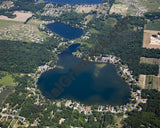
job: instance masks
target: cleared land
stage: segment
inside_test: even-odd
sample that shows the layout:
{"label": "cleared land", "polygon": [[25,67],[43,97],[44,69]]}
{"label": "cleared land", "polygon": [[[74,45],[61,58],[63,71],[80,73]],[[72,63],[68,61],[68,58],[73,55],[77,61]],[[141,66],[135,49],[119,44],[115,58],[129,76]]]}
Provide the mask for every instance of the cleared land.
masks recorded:
{"label": "cleared land", "polygon": [[160,33],[160,31],[146,30],[144,30],[143,37],[143,47],[145,48],[149,48],[149,49],[153,48],[157,49],[156,48],[160,49],[160,38],[159,37],[157,38],[152,37],[152,35],[158,35],[156,34]]}
{"label": "cleared land", "polygon": [[156,90],[160,91],[160,76],[148,75],[140,75],[139,78],[139,84],[142,89],[158,89]]}
{"label": "cleared land", "polygon": [[159,76],[147,75],[146,78],[145,85],[145,89],[156,89],[160,91],[160,77]]}
{"label": "cleared land", "polygon": [[78,13],[88,13],[92,11],[98,11],[96,12],[106,14],[108,9],[109,9],[109,5],[108,4],[104,4],[100,6],[96,5],[80,5],[74,10]]}
{"label": "cleared land", "polygon": [[127,14],[128,6],[129,5],[123,4],[113,4],[112,8],[111,6],[110,14],[115,13],[123,15],[126,15]]}
{"label": "cleared land", "polygon": [[0,79],[0,84],[2,84],[4,86],[15,86],[17,84],[14,82],[14,78],[13,80],[12,75],[9,75],[9,74],[5,76]]}
{"label": "cleared land", "polygon": [[146,89],[156,89],[160,91],[160,59],[153,58],[149,58],[141,57],[140,59],[140,63],[155,64],[159,65],[159,75],[158,76],[150,75],[142,75],[142,73],[139,77],[139,83],[141,88]]}
{"label": "cleared land", "polygon": [[6,16],[0,15],[0,19],[3,20],[7,20],[20,22],[24,22],[33,15],[31,14],[33,13],[28,13],[16,11],[12,14],[16,15],[16,17],[12,19],[13,18],[9,18]]}
{"label": "cleared land", "polygon": [[77,6],[79,7],[75,10],[79,13],[88,13],[92,11],[93,9],[93,11],[97,10],[96,7],[96,5],[92,5],[94,6],[85,6],[87,7],[83,6]]}
{"label": "cleared land", "polygon": [[146,75],[142,75],[142,73],[139,77],[139,83],[142,89],[143,88],[144,90],[145,87]]}

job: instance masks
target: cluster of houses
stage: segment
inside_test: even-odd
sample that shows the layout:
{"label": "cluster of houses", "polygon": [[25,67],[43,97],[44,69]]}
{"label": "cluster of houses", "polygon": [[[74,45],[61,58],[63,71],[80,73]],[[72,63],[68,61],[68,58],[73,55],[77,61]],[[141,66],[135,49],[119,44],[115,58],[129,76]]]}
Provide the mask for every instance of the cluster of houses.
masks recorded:
{"label": "cluster of houses", "polygon": [[8,26],[8,27],[1,29],[0,30],[0,39],[12,40],[17,41],[17,40],[20,41],[24,41],[24,40],[26,41],[40,43],[44,41],[44,39],[42,35],[37,34],[37,32],[36,32],[34,27],[30,25],[24,25],[18,24],[16,25]]}
{"label": "cluster of houses", "polygon": [[67,4],[60,6],[57,5],[59,4],[55,4],[49,3],[50,4],[46,4],[46,6],[44,8],[44,13],[43,11],[42,15],[47,16],[57,17],[64,13],[65,12],[70,12],[71,11],[73,7],[71,5]]}
{"label": "cluster of houses", "polygon": [[5,1],[0,5],[0,9],[11,9],[9,8],[14,7],[14,3],[11,1]]}

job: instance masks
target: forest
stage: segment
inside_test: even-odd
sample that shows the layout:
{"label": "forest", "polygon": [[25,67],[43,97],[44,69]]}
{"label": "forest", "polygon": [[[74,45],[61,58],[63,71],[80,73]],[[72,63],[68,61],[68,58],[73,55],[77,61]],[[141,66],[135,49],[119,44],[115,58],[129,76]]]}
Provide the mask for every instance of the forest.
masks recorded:
{"label": "forest", "polygon": [[16,41],[0,40],[0,70],[2,71],[6,71],[12,73],[12,72],[17,73],[30,73],[35,71],[38,66],[43,65],[47,62],[51,60],[53,54],[46,49],[43,44],[29,43]]}
{"label": "forest", "polygon": [[[22,11],[20,10],[26,11],[30,11],[34,13],[37,13],[38,11],[42,11],[43,7],[44,9],[45,3],[35,3],[35,0],[17,0],[15,1],[14,2],[14,7],[13,7],[9,9],[0,9],[0,15],[7,15],[5,16],[9,15],[10,16],[12,15],[10,14],[9,13],[11,13],[15,11]],[[7,0],[3,0],[1,1],[0,2],[6,1]],[[8,14],[7,13],[5,12],[8,12]]]}

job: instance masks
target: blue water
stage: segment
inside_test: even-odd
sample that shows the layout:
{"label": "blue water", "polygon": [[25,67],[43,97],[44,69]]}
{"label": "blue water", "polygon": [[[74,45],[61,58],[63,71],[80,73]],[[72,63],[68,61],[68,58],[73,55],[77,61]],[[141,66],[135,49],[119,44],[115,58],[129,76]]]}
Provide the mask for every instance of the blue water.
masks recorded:
{"label": "blue water", "polygon": [[55,3],[59,3],[70,4],[98,4],[102,2],[104,0],[45,0],[43,1],[47,1]]}
{"label": "blue water", "polygon": [[59,35],[63,37],[71,40],[74,39],[81,37],[83,34],[83,30],[79,28],[74,28],[70,26],[63,23],[55,22],[57,23],[52,23],[47,25],[47,28],[51,30],[53,32],[54,32]]}
{"label": "blue water", "polygon": [[130,95],[130,91],[129,87],[125,82],[117,73],[116,67],[112,64],[108,64],[101,66],[102,64],[87,62],[77,58],[72,55],[72,52],[76,51],[76,50],[79,45],[80,44],[72,44],[66,51],[59,55],[58,66],[54,69],[46,72],[41,75],[37,83],[39,88],[44,96],[54,99],[58,99],[65,98],[74,100],[79,101],[82,103],[91,105],[96,104],[104,104],[119,105],[126,104],[129,100]]}

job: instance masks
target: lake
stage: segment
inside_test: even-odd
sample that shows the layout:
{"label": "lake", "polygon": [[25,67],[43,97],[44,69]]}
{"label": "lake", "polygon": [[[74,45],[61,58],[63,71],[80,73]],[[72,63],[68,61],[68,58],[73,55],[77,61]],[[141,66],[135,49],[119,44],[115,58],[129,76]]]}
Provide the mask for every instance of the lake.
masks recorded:
{"label": "lake", "polygon": [[43,1],[47,1],[55,3],[59,3],[70,4],[98,4],[102,2],[104,0],[45,0]]}
{"label": "lake", "polygon": [[83,30],[79,28],[74,28],[70,26],[63,23],[62,23],[57,22],[53,23],[46,25],[48,29],[49,29],[53,32],[54,32],[59,35],[63,37],[71,40],[74,39],[81,37],[83,34]]}
{"label": "lake", "polygon": [[122,105],[126,104],[129,100],[130,96],[130,91],[129,87],[121,77],[117,74],[117,70],[115,66],[111,64],[104,64],[87,62],[73,56],[71,52],[75,52],[80,44],[73,44],[64,52],[57,57],[59,57],[57,67],[54,69],[46,72],[41,75],[37,83],[37,84],[43,95],[49,98],[58,99],[64,98],[78,101],[87,105],[102,104],[118,105]]}

